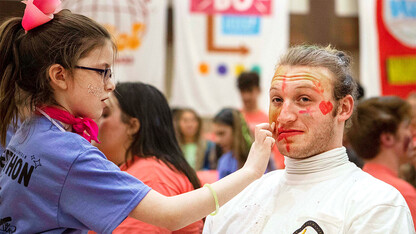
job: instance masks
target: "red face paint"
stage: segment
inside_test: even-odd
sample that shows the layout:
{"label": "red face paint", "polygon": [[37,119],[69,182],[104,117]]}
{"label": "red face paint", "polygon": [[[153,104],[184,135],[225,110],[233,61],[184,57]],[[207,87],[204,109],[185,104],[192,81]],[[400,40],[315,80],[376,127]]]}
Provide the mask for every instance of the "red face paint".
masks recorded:
{"label": "red face paint", "polygon": [[329,101],[322,101],[319,105],[319,107],[321,111],[323,114],[324,115],[325,115],[332,111],[333,107],[332,103]]}
{"label": "red face paint", "polygon": [[284,138],[287,142],[287,138],[295,135],[303,134],[303,132],[298,131],[294,131],[292,132],[287,132],[279,133],[278,140],[279,141],[283,140]]}
{"label": "red face paint", "polygon": [[283,78],[282,82],[283,80],[282,89],[283,94],[284,93],[286,85],[286,79],[284,76]]}
{"label": "red face paint", "polygon": [[290,146],[287,142],[287,139],[286,142],[286,148],[287,152],[290,152]]}
{"label": "red face paint", "polygon": [[302,114],[311,114],[311,112],[310,107],[307,107],[306,110],[300,110],[299,113]]}

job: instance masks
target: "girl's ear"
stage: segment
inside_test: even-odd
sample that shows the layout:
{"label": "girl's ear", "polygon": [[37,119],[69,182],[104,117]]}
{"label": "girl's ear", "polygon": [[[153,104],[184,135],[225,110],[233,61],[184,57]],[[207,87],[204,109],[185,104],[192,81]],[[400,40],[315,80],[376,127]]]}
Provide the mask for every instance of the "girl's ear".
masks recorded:
{"label": "girl's ear", "polygon": [[140,128],[140,121],[136,118],[130,118],[129,123],[129,129],[128,127],[127,134],[130,136],[132,136],[138,132]]}
{"label": "girl's ear", "polygon": [[53,64],[53,65],[49,67],[48,73],[50,80],[51,85],[54,90],[58,89],[65,90],[68,88],[68,84],[69,78],[68,72],[62,65],[58,64]]}

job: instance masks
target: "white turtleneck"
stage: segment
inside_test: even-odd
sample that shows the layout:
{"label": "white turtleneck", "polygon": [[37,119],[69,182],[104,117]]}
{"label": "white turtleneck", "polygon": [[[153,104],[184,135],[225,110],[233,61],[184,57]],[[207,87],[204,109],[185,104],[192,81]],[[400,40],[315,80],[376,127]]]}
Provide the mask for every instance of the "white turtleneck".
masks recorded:
{"label": "white turtleneck", "polygon": [[341,147],[304,159],[295,159],[285,156],[286,173],[290,174],[303,174],[314,173],[319,172],[338,167],[349,162],[345,147]]}
{"label": "white turtleneck", "polygon": [[344,147],[340,147],[306,159],[293,159],[285,156],[286,169],[282,170],[272,171],[253,183],[223,207],[217,215],[207,217],[203,233],[307,233],[352,233],[413,233],[414,228],[408,207],[402,196],[392,187],[376,179],[364,172],[349,161]]}

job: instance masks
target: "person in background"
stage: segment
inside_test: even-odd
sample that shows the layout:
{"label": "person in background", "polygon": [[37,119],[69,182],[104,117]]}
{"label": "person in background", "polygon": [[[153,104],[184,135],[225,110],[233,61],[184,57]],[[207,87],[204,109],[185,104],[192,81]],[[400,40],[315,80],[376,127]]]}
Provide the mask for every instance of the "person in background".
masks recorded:
{"label": "person in background", "polygon": [[197,171],[202,170],[216,169],[217,165],[217,161],[216,148],[215,144],[211,141],[204,139],[202,132],[202,119],[193,109],[189,108],[180,108],[175,112],[174,119],[175,126],[177,138],[186,159],[193,169]]}
{"label": "person in background", "polygon": [[257,72],[242,72],[237,79],[237,86],[239,90],[243,106],[240,110],[244,117],[249,127],[252,132],[257,124],[261,123],[268,122],[268,115],[261,110],[258,106],[258,98],[261,93],[260,82],[260,78]]}
{"label": "person in background", "polygon": [[[115,91],[111,94],[103,113],[98,122],[99,131],[98,138],[102,143],[93,143],[111,161],[120,167],[120,169],[132,175],[156,191],[166,196],[172,196],[191,191],[200,187],[200,183],[194,171],[186,161],[176,139],[169,106],[163,94],[153,86],[139,82],[135,83],[117,83]],[[112,233],[202,233],[202,219],[175,232],[127,217]]]}
{"label": "person in background", "polygon": [[353,113],[356,84],[350,75],[350,57],[343,52],[329,47],[302,45],[291,48],[281,57],[271,82],[269,112],[271,123],[276,125],[274,135],[278,148],[285,156],[285,169],[272,171],[253,183],[223,207],[216,216],[207,217],[203,233],[293,233],[297,234],[320,233],[346,233],[351,234],[372,233],[415,233],[409,209],[403,197],[396,189],[364,172],[349,160],[342,142],[346,122]]}
{"label": "person in background", "polygon": [[1,225],[17,233],[38,233],[42,232],[67,233],[86,233],[89,229],[101,233],[110,233],[128,216],[157,226],[161,226],[171,230],[177,230],[199,220],[228,201],[249,184],[261,176],[267,165],[273,140],[271,132],[274,126],[264,124],[256,127],[256,138],[244,167],[224,179],[199,189],[171,197],[162,195],[132,176],[122,171],[89,142],[97,140],[97,124],[92,120],[101,117],[106,100],[115,87],[111,69],[116,57],[116,46],[110,34],[103,26],[84,16],[59,9],[60,0],[27,0],[23,17],[10,18],[0,24],[0,143],[5,146],[8,125],[16,122],[19,115],[19,108],[15,97],[22,91],[28,101],[29,118],[24,121],[7,145],[5,153],[0,157],[0,196],[1,200],[0,211]]}
{"label": "person in background", "polygon": [[[268,115],[261,110],[258,105],[258,99],[261,92],[260,83],[260,76],[255,72],[249,72],[247,71],[240,74],[237,79],[237,86],[239,90],[243,106],[240,111],[244,117],[245,120],[251,132],[254,133],[254,129],[257,124],[266,122],[270,121]],[[273,163],[277,169],[284,168],[284,158],[275,145],[272,150],[273,154],[272,159]]]}
{"label": "person in background", "polygon": [[413,219],[414,224],[416,224],[416,190],[412,185],[398,177],[399,167],[409,161],[409,157],[413,150],[412,138],[410,126],[411,116],[411,110],[410,106],[406,101],[394,96],[387,96],[383,97],[375,97],[359,102],[352,118],[352,123],[354,127],[347,132],[352,146],[355,151],[365,162],[363,169],[364,171],[396,188],[404,197],[410,209]]}
{"label": "person in background", "polygon": [[[363,159],[358,156],[352,147],[349,140],[347,133],[345,130],[343,140],[343,145],[346,149],[346,150],[349,160],[355,164],[360,168],[362,168],[364,164],[364,163]],[[357,101],[361,100],[365,96],[365,92],[364,88],[359,84],[361,83],[357,83],[357,89],[358,93],[357,97]]]}
{"label": "person in background", "polygon": [[412,92],[408,95],[407,102],[410,104],[411,108],[412,118],[410,122],[410,127],[412,135],[413,143],[413,149],[408,163],[401,165],[399,173],[400,178],[401,178],[412,184],[413,187],[416,188],[416,92]]}
{"label": "person in background", "polygon": [[407,101],[410,105],[411,106],[412,118],[410,125],[412,133],[414,139],[412,140],[416,141],[416,91],[410,93],[407,98]]}
{"label": "person in background", "polygon": [[[217,168],[219,177],[220,179],[230,174],[239,169],[243,165],[247,158],[248,152],[252,143],[252,137],[244,118],[238,110],[231,108],[224,108],[217,113],[213,119],[213,131],[215,135],[215,143],[221,147],[222,153],[219,159]],[[270,171],[270,163],[268,169]]]}

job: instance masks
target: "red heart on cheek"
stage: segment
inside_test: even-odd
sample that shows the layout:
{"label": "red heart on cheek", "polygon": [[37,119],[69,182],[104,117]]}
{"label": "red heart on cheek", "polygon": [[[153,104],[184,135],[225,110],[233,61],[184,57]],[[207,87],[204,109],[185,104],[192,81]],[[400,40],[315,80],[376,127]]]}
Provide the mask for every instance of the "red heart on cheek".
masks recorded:
{"label": "red heart on cheek", "polygon": [[329,101],[322,101],[319,105],[319,107],[321,111],[323,114],[324,115],[325,115],[332,111],[333,107],[332,103]]}

